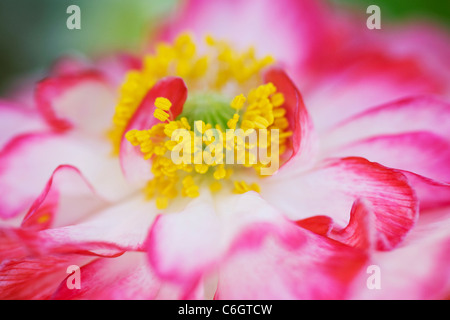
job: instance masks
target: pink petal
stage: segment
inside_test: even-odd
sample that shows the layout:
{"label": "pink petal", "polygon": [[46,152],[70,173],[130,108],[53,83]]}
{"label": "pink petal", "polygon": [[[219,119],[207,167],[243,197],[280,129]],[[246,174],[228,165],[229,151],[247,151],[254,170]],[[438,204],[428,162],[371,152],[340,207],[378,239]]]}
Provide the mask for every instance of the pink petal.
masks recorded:
{"label": "pink petal", "polygon": [[171,119],[175,119],[181,112],[184,104],[187,98],[187,88],[182,78],[168,77],[161,80],[151,88],[143,100],[130,121],[124,133],[122,140],[120,154],[120,159],[123,172],[127,179],[136,183],[144,183],[150,179],[150,168],[149,161],[144,160],[141,152],[138,147],[133,147],[125,138],[125,133],[133,129],[140,130],[150,129],[154,125],[161,122],[153,116],[154,111],[156,108],[154,104],[157,97],[164,97],[170,100],[172,104],[170,111]]}
{"label": "pink petal", "polygon": [[21,226],[24,228],[31,228],[35,230],[40,230],[55,227],[55,228],[75,223],[92,213],[107,205],[106,201],[98,196],[93,188],[76,168],[71,166],[60,166],[53,173],[44,190],[32,206],[24,218]]}
{"label": "pink petal", "polygon": [[413,188],[417,195],[420,205],[420,210],[422,214],[424,210],[430,209],[434,209],[450,205],[450,184],[436,181],[424,177],[410,172],[403,171],[403,174],[407,177],[410,184]]}
{"label": "pink petal", "polygon": [[85,262],[88,258],[76,255],[67,255],[63,256],[57,255],[52,256],[48,256],[44,259],[27,258],[19,260],[2,261],[0,269],[0,298],[3,300],[12,300],[49,299],[57,288],[59,283],[67,277],[67,268],[71,265],[80,265]]}
{"label": "pink petal", "polygon": [[106,243],[94,243],[86,242],[76,245],[59,244],[50,240],[41,234],[31,230],[0,228],[0,299],[49,299],[62,281],[67,277],[67,268],[72,265],[81,266],[90,261],[95,257],[114,257],[123,254],[120,248]]}
{"label": "pink petal", "polygon": [[362,158],[346,158],[344,159],[330,159],[319,167],[306,173],[288,176],[284,175],[275,175],[267,179],[261,186],[263,198],[279,209],[292,220],[299,220],[317,215],[325,215],[331,217],[336,223],[342,227],[346,226],[350,219],[351,208],[356,199],[363,198],[367,201],[373,209],[376,217],[376,229],[377,249],[388,250],[399,244],[414,224],[417,216],[418,204],[415,193],[409,185],[405,176],[399,172],[368,161]]}
{"label": "pink petal", "polygon": [[19,105],[4,101],[0,101],[0,128],[1,132],[0,137],[0,150],[6,145],[9,140],[18,135],[33,132],[45,130],[47,127],[36,112],[23,108]]}
{"label": "pink petal", "polygon": [[[425,68],[423,69],[430,71],[444,88],[443,93],[448,96],[450,92],[450,86],[449,82],[450,76],[450,64],[448,58],[450,56],[449,35],[445,30],[436,25],[434,26],[428,23],[411,22],[403,25],[400,29],[396,30],[389,29],[372,37],[372,41],[378,45],[384,45],[384,49],[390,52],[392,56],[408,59],[414,58]],[[388,40],[389,44],[385,45]]]}
{"label": "pink petal", "polygon": [[77,167],[91,184],[99,191],[101,196],[109,200],[115,200],[128,194],[134,190],[124,179],[121,173],[118,160],[110,157],[110,146],[102,142],[82,139],[78,136],[47,134],[33,134],[17,137],[6,146],[0,153],[0,189],[3,195],[0,202],[0,217],[5,218],[11,218],[28,209],[40,193],[56,168],[65,164]]}
{"label": "pink petal", "polygon": [[362,274],[357,286],[353,295],[353,299],[412,299],[416,300],[429,299],[446,299],[450,290],[450,272],[448,267],[450,263],[450,236],[449,232],[450,222],[450,208],[446,207],[420,216],[419,220],[416,226],[408,236],[402,246],[391,252],[375,252],[368,265],[376,265],[380,268],[381,286],[380,290],[374,289],[370,290],[365,284],[370,274]]}
{"label": "pink petal", "polygon": [[71,128],[75,128],[87,134],[91,135],[102,136],[110,126],[114,112],[116,101],[116,94],[113,88],[107,82],[103,74],[96,71],[84,71],[77,73],[71,73],[45,79],[38,83],[36,90],[36,103],[39,110],[49,125],[58,131],[64,131]]}
{"label": "pink petal", "polygon": [[336,70],[330,67],[328,73],[321,75],[318,82],[314,84],[314,89],[310,88],[305,96],[305,102],[318,131],[323,132],[346,119],[371,108],[397,99],[424,94],[439,94],[442,90],[431,72],[423,69],[419,62],[412,59],[394,59],[383,53],[376,52],[362,53],[344,55],[344,61],[338,61]]}
{"label": "pink petal", "polygon": [[369,202],[363,199],[357,199],[353,205],[351,210],[349,223],[344,229],[335,224],[331,218],[326,216],[316,216],[296,221],[296,224],[317,234],[325,236],[338,241],[349,246],[359,248],[363,250],[371,252],[374,248],[376,244],[376,232],[375,217],[373,209],[370,206]]}
{"label": "pink petal", "polygon": [[282,228],[275,228],[267,235],[259,247],[243,252],[227,260],[219,269],[219,284],[215,299],[323,299],[342,299],[347,297],[349,284],[358,274],[367,257],[360,251],[346,246],[309,232],[290,223],[286,223]]}
{"label": "pink petal", "polygon": [[[242,256],[254,267],[252,259],[259,257],[266,259],[273,251],[267,248],[267,243],[275,238],[279,242],[279,247],[274,248],[275,254],[283,255],[283,258],[271,260],[267,265],[268,272],[277,272],[281,270],[287,274],[285,280],[289,280],[288,273],[293,270],[286,264],[277,265],[277,261],[292,256],[300,268],[302,259],[306,262],[308,255],[316,250],[321,250],[335,256],[334,262],[339,266],[331,272],[318,268],[315,274],[341,294],[344,286],[339,285],[352,278],[366,258],[362,253],[315,235],[287,221],[256,194],[250,192],[240,196],[230,196],[213,207],[213,203],[206,198],[193,201],[183,212],[161,216],[156,220],[148,237],[148,250],[150,263],[160,278],[177,284],[182,287],[187,288],[194,287],[203,276],[212,274],[218,267],[222,275],[222,266],[232,264],[231,270],[240,270],[232,273],[233,278],[223,282],[233,288],[220,289],[222,281],[219,280],[219,298],[237,298],[228,294],[241,294],[243,288],[257,285],[253,278],[259,275],[258,283],[262,285],[267,281],[267,275],[256,273],[252,275],[245,273],[239,279],[239,273],[247,270],[235,266],[234,262]],[[260,286],[257,291],[261,294],[274,295],[279,298],[286,294],[297,294],[292,292],[292,277],[290,281],[283,281],[284,290],[267,292]],[[299,295],[313,294],[307,285]],[[297,269],[297,276],[302,275],[305,269]],[[224,269],[224,276],[229,276],[228,269]]]}
{"label": "pink petal", "polygon": [[354,116],[340,123],[328,131],[323,133],[323,142],[322,147],[326,150],[354,142],[363,139],[383,135],[394,134],[418,131],[428,131],[444,137],[450,137],[450,104],[433,97],[426,96],[403,99],[396,101],[370,109]]}
{"label": "pink petal", "polygon": [[[98,211],[75,224],[41,231],[40,235],[55,244],[62,245],[79,246],[85,243],[104,243],[123,250],[143,250],[146,237],[157,213],[156,207],[154,201],[146,201],[143,195],[140,194],[131,198],[115,204]],[[64,216],[65,212],[62,211],[57,213]]]}
{"label": "pink petal", "polygon": [[374,248],[376,244],[376,218],[374,210],[370,206],[369,202],[359,198],[353,205],[350,215],[350,220],[348,225],[343,230],[335,229],[330,232],[330,238],[334,239],[347,245],[365,250],[370,250]]}
{"label": "pink petal", "polygon": [[305,229],[309,230],[319,235],[327,236],[329,234],[333,227],[333,221],[330,217],[326,216],[314,216],[312,217],[296,221],[296,224],[301,227]]}
{"label": "pink petal", "polygon": [[66,280],[63,281],[57,291],[53,294],[52,299],[63,300],[72,300],[76,299],[89,300],[132,300],[143,299],[147,300],[162,299],[175,299],[186,298],[191,299],[196,296],[191,296],[174,288],[169,285],[162,282],[155,276],[147,262],[145,253],[136,253],[130,252],[116,258],[99,258],[83,266],[80,271],[82,276],[81,286],[81,290],[69,290],[66,284]]}
{"label": "pink petal", "polygon": [[411,133],[397,134],[393,135],[379,136],[356,142],[346,146],[340,147],[332,152],[327,152],[326,157],[340,157],[359,156],[388,167],[409,171],[426,177],[435,180],[443,182],[450,182],[450,140],[438,136],[429,132],[413,132]]}
{"label": "pink petal", "polygon": [[250,46],[255,46],[258,55],[272,55],[289,69],[300,75],[299,68],[306,69],[310,60],[315,58],[318,52],[333,52],[341,37],[337,25],[341,25],[340,21],[334,20],[334,25],[330,22],[332,18],[326,8],[317,2],[309,1],[283,0],[275,2],[267,0],[245,0],[217,1],[195,0],[188,2],[166,26],[161,33],[161,38],[165,40],[171,40],[182,31],[189,31],[195,34],[199,41],[209,34],[219,39],[229,41],[241,49],[246,49]]}

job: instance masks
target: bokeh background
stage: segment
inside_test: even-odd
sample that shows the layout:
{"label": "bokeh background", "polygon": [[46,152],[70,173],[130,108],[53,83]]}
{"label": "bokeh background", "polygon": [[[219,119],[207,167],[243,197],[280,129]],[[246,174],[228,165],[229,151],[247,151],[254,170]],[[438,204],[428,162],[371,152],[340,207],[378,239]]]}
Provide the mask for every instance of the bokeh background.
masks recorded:
{"label": "bokeh background", "polygon": [[[136,50],[151,33],[157,23],[177,4],[178,0],[0,0],[0,96],[23,75],[44,70],[57,58],[66,53],[94,56],[113,50]],[[413,19],[430,20],[450,30],[450,0],[328,0],[340,9],[365,12],[367,7],[372,4],[380,6],[382,13],[382,22],[386,19],[393,23],[400,23]],[[66,25],[67,15],[66,10],[70,4],[80,5],[81,10],[82,30],[67,30]]]}

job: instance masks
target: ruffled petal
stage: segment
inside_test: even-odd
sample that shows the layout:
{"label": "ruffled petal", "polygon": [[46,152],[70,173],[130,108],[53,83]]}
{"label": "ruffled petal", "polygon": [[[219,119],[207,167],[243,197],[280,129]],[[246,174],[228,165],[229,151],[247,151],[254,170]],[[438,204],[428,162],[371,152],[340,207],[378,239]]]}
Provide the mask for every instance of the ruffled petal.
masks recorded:
{"label": "ruffled petal", "polygon": [[418,212],[418,202],[415,194],[404,175],[399,172],[368,161],[362,158],[347,158],[343,159],[330,159],[317,168],[301,175],[295,175],[288,177],[275,175],[266,179],[261,186],[263,198],[279,209],[292,220],[300,220],[316,215],[329,216],[341,227],[348,226],[352,205],[359,197],[367,200],[374,211],[376,228],[377,248],[383,250],[389,250],[398,245],[413,226],[416,220]]}
{"label": "ruffled petal", "polygon": [[36,112],[22,107],[9,102],[3,101],[5,102],[0,101],[0,150],[12,139],[16,136],[28,133],[46,130],[48,126],[42,120]]}
{"label": "ruffled petal", "polygon": [[110,125],[116,102],[116,97],[115,88],[110,85],[103,74],[97,71],[83,71],[75,73],[69,73],[45,79],[38,83],[35,96],[37,107],[47,122],[54,130],[63,131],[74,128],[88,135],[103,136]]}
{"label": "ruffled petal", "polygon": [[82,139],[78,136],[47,134],[32,134],[18,137],[9,143],[0,154],[0,189],[3,195],[0,202],[0,218],[11,218],[27,210],[38,196],[55,169],[62,165],[71,165],[78,168],[101,196],[109,200],[116,200],[129,194],[135,190],[124,179],[120,171],[119,161],[109,156],[110,148],[107,144],[93,140]]}
{"label": "ruffled petal", "polygon": [[[254,246],[250,250],[240,251],[222,263],[218,271],[218,288],[214,299],[342,299],[347,297],[349,286],[358,274],[368,258],[362,251],[338,243],[310,232],[291,223],[286,222],[269,229],[264,237],[260,239],[259,246]],[[256,228],[235,241],[234,247],[238,248],[242,246],[247,247],[247,239],[258,235],[259,231]]]}
{"label": "ruffled petal", "polygon": [[70,166],[60,166],[55,170],[40,196],[36,200],[22,221],[21,227],[36,230],[42,230],[52,227],[56,228],[58,227],[76,223],[87,216],[97,211],[109,203],[97,195],[95,190],[84,178],[77,168]]}
{"label": "ruffled petal", "polygon": [[408,179],[409,183],[413,188],[418,198],[420,206],[420,211],[423,212],[423,210],[440,208],[441,207],[450,205],[450,183],[444,183],[440,182],[412,173],[403,171],[403,173]]}
{"label": "ruffled petal", "polygon": [[[154,201],[145,201],[143,195],[138,195],[120,203],[113,205],[99,211],[76,224],[41,231],[41,235],[50,241],[60,244],[64,244],[77,246],[86,242],[97,243],[105,243],[110,244],[123,250],[143,250],[146,237],[157,213],[156,207]],[[59,213],[64,215],[64,212]]]}
{"label": "ruffled petal", "polygon": [[145,253],[139,252],[128,252],[121,256],[113,259],[103,258],[99,258],[81,267],[80,271],[82,276],[81,287],[79,290],[69,290],[66,284],[66,280],[63,281],[56,292],[52,295],[52,299],[61,300],[126,300],[185,299],[201,298],[196,291],[187,293],[181,291],[177,288],[162,282],[155,276],[147,262]]}
{"label": "ruffled petal", "polygon": [[[325,297],[325,289],[314,294],[311,282],[295,291],[292,285],[292,271],[299,278],[308,272],[304,267],[309,266],[313,270],[313,264],[306,257],[312,255],[315,250],[334,256],[334,268],[324,260],[323,268],[317,267],[314,275],[325,283],[327,288],[334,291],[329,296],[344,294],[344,283],[354,277],[365,260],[365,256],[361,251],[347,247],[309,232],[286,220],[255,193],[250,192],[243,195],[230,197],[214,206],[212,202],[207,199],[194,200],[183,212],[161,216],[154,223],[147,242],[150,263],[160,278],[175,283],[180,286],[188,288],[196,285],[200,279],[211,274],[215,271],[219,271],[219,288],[215,298],[232,299],[250,297],[249,293],[260,292],[256,297],[283,298],[287,296],[293,298],[308,297]],[[260,261],[253,264],[260,257],[264,262],[264,271],[278,275],[270,291],[264,290],[264,284],[268,279],[268,275],[259,273],[255,267]],[[248,268],[249,273],[233,264],[242,257],[253,266]],[[299,268],[293,268],[293,263],[279,264],[279,261],[292,257]],[[274,255],[272,262],[265,263],[270,255]],[[233,277],[225,281],[220,280],[221,277]],[[252,288],[244,292],[241,288]],[[267,243],[276,244],[268,247]]]}
{"label": "ruffled petal", "polygon": [[421,215],[416,226],[408,236],[402,246],[390,252],[375,252],[368,264],[379,267],[380,289],[370,289],[366,284],[369,280],[370,272],[362,274],[360,279],[355,282],[355,288],[352,295],[352,299],[412,299],[416,300],[431,299],[447,299],[450,288],[450,273],[448,267],[450,263],[450,236],[449,232],[450,214],[450,208],[446,207]]}
{"label": "ruffled petal", "polygon": [[346,146],[340,147],[333,152],[327,152],[326,157],[342,157],[357,156],[365,158],[370,161],[377,162],[385,166],[412,172],[437,181],[446,182],[450,182],[450,140],[436,135],[429,132],[414,132],[408,133],[373,137]]}

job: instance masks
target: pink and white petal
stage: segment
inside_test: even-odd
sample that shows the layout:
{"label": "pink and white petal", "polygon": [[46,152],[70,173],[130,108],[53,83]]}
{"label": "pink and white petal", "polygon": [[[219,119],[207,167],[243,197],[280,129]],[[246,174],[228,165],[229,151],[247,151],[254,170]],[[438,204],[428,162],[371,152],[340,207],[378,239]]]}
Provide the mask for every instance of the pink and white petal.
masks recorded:
{"label": "pink and white petal", "polygon": [[28,229],[4,227],[0,227],[0,248],[2,249],[0,253],[0,261],[14,260],[16,261],[30,257],[44,257],[52,255],[75,253],[90,256],[94,255],[97,256],[112,257],[122,254],[125,250],[117,245],[109,242],[93,241],[72,241],[60,242],[56,241],[45,232]]}
{"label": "pink and white petal", "polygon": [[369,52],[348,57],[348,61],[341,61],[337,70],[331,70],[328,74],[322,75],[320,83],[315,84],[313,89],[309,88],[308,93],[305,97],[305,102],[317,129],[321,133],[346,119],[371,108],[394,100],[416,95],[427,94],[440,94],[442,89],[432,75],[423,70],[416,60],[393,59],[377,52],[373,53]]}
{"label": "pink and white petal", "polygon": [[132,70],[137,70],[141,69],[142,65],[142,60],[135,56],[131,55],[127,53],[121,53],[110,56],[107,56],[102,58],[96,63],[96,67],[108,78],[110,83],[115,87],[119,87],[124,81],[126,74],[127,73]]}
{"label": "pink and white petal", "polygon": [[13,103],[5,101],[0,101],[0,128],[1,132],[0,137],[0,150],[6,145],[9,140],[18,135],[38,131],[42,131],[48,128],[46,124],[35,111],[23,108],[21,105],[17,105]]}
{"label": "pink and white petal", "polygon": [[413,188],[417,195],[419,201],[421,214],[423,214],[424,210],[440,208],[441,207],[450,205],[450,184],[436,181],[427,178],[410,172],[403,171],[403,173],[408,179],[409,183]]}
{"label": "pink and white petal", "polygon": [[183,287],[188,288],[195,287],[205,271],[213,267],[221,257],[220,245],[221,235],[225,226],[220,226],[220,220],[216,213],[213,202],[209,194],[202,193],[199,198],[195,199],[187,205],[185,209],[178,213],[162,215],[157,217],[150,231],[146,244],[150,264],[160,278],[170,282],[179,284]]}
{"label": "pink and white petal", "polygon": [[199,41],[209,34],[219,39],[229,41],[242,51],[250,46],[255,46],[258,55],[273,55],[277,61],[281,62],[299,78],[300,70],[308,68],[308,62],[313,59],[318,52],[334,52],[341,40],[343,32],[337,32],[342,22],[334,18],[332,26],[330,13],[327,7],[317,2],[312,1],[282,0],[275,2],[268,0],[242,0],[220,1],[194,0],[185,2],[185,4],[160,32],[160,39],[170,41],[182,31],[191,31]]}
{"label": "pink and white petal", "polygon": [[[205,189],[200,197],[194,200],[181,212],[159,216],[153,225],[147,240],[147,247],[150,263],[159,277],[186,287],[194,286],[206,272],[212,272],[229,251],[240,250],[257,246],[268,230],[277,225],[277,213],[258,196],[252,192],[239,196],[226,196],[222,199],[214,201]],[[236,248],[231,247],[236,237],[245,234],[250,235],[246,239],[246,244]],[[249,229],[258,230],[259,234],[252,234]]]}
{"label": "pink and white petal", "polygon": [[[269,254],[266,250],[267,242],[274,238],[282,242],[280,252],[287,257],[296,256],[298,261],[302,259],[302,255],[292,255],[296,248],[304,248],[312,251],[339,248],[341,253],[339,264],[345,265],[345,269],[332,268],[332,272],[326,274],[316,273],[317,277],[322,276],[321,280],[336,283],[352,277],[355,271],[365,260],[365,255],[361,251],[340,245],[325,238],[317,236],[289,222],[255,193],[251,192],[242,195],[229,196],[226,200],[214,203],[205,199],[195,201],[182,212],[170,215],[160,216],[155,222],[149,235],[147,244],[150,263],[160,278],[177,284],[182,287],[187,288],[194,286],[203,278],[222,270],[224,264],[232,263],[242,255],[246,259],[255,255],[266,259]],[[243,287],[248,287],[247,279],[244,275],[243,279],[235,278],[224,282],[231,286],[238,285],[240,293]],[[274,294],[280,299],[291,290],[292,278],[282,284],[288,287],[275,292],[267,292],[268,295]],[[277,267],[272,264],[268,264],[268,269],[273,266],[273,272],[290,266]],[[215,298],[229,298],[226,291],[221,293]],[[265,276],[257,280],[261,284],[268,280]],[[324,247],[320,248],[316,247],[315,243],[321,243]],[[264,293],[263,288],[259,288],[260,295]],[[299,274],[306,270],[297,270]],[[278,264],[281,259],[276,259]],[[338,292],[343,288],[339,287]]]}
{"label": "pink and white petal", "polygon": [[450,104],[432,96],[420,96],[399,100],[373,108],[358,114],[340,123],[321,135],[322,145],[324,151],[354,142],[360,140],[381,135],[395,134],[418,131],[428,131],[444,137],[450,137]]}
{"label": "pink and white petal", "polygon": [[398,30],[389,29],[372,37],[373,41],[378,45],[382,45],[389,41],[389,45],[384,45],[385,50],[387,50],[396,57],[409,59],[413,58],[417,60],[423,65],[426,70],[431,70],[435,79],[439,79],[438,81],[445,86],[444,94],[449,95],[450,91],[449,78],[450,80],[450,64],[448,58],[450,55],[449,34],[442,29],[432,25],[423,23],[416,23],[404,25]]}
{"label": "pink and white petal", "polygon": [[88,215],[93,213],[108,205],[108,202],[98,196],[92,186],[85,179],[77,168],[70,166],[60,166],[55,170],[43,191],[33,204],[22,221],[21,227],[36,230],[41,230],[49,228],[56,228],[77,223]]}
{"label": "pink and white petal", "polygon": [[67,288],[66,280],[62,282],[57,291],[53,294],[52,299],[61,300],[127,300],[186,299],[201,298],[196,296],[196,292],[182,292],[177,288],[160,281],[153,272],[148,264],[146,254],[142,252],[128,252],[121,256],[114,258],[99,258],[83,266],[80,270],[82,277],[82,282],[80,290],[71,290]]}
{"label": "pink and white petal", "polygon": [[91,136],[102,137],[110,126],[114,114],[117,97],[116,89],[108,83],[106,76],[97,71],[88,70],[77,73],[70,73],[50,78],[45,79],[38,83],[35,96],[37,107],[47,122],[55,131],[65,131],[72,128]]}
{"label": "pink and white petal", "polygon": [[[287,222],[273,229],[260,241],[260,245],[249,250],[241,251],[230,257],[220,266],[219,273],[218,288],[214,299],[271,299],[343,299],[347,297],[349,285],[358,274],[368,258],[363,252],[310,232],[292,223]],[[238,247],[246,242],[246,237],[241,237],[234,246]]]}
{"label": "pink and white petal", "polygon": [[123,254],[123,249],[110,244],[98,242],[85,242],[78,244],[63,244],[55,242],[38,232],[32,230],[5,228],[0,228],[0,271],[0,298],[5,299],[49,299],[58,286],[67,276],[67,267],[74,265],[81,266],[90,261],[95,257],[116,257]]}
{"label": "pink and white petal", "polygon": [[73,255],[50,255],[40,259],[34,258],[27,258],[14,260],[2,261],[0,268],[0,298],[3,300],[43,300],[50,299],[60,283],[67,277],[67,268],[72,265],[81,265],[93,258],[73,254]]}
{"label": "pink and white petal", "polygon": [[132,182],[138,184],[143,184],[151,178],[150,164],[149,160],[144,160],[143,156],[138,147],[134,147],[125,137],[126,132],[133,130],[148,130],[156,124],[162,122],[154,117],[155,105],[155,100],[159,97],[164,97],[171,101],[172,105],[170,109],[170,119],[173,120],[181,113],[185,102],[187,98],[187,88],[184,82],[181,78],[172,77],[168,77],[162,79],[152,87],[146,95],[125,129],[122,139],[120,151],[120,159],[122,170],[127,179]]}
{"label": "pink and white petal", "polygon": [[119,161],[109,156],[110,150],[108,145],[98,141],[82,139],[78,136],[43,133],[44,134],[31,134],[18,137],[9,143],[0,153],[0,190],[2,190],[2,197],[0,203],[0,216],[5,219],[14,217],[28,209],[40,193],[55,169],[61,165],[71,165],[78,168],[101,196],[110,201],[120,199],[135,190],[125,181],[120,171]]}
{"label": "pink and white petal", "polygon": [[356,142],[349,145],[337,148],[336,150],[327,152],[323,157],[343,157],[356,156],[365,158],[373,162],[377,162],[385,166],[412,172],[437,181],[446,182],[450,182],[450,140],[436,135],[429,132],[412,132],[409,133],[379,136]]}
{"label": "pink and white petal", "polygon": [[266,179],[261,183],[262,197],[275,207],[279,209],[289,218],[295,221],[318,215],[330,216],[340,227],[348,226],[352,205],[359,198],[364,198],[373,209],[376,217],[376,227],[377,249],[388,250],[399,244],[413,226],[416,220],[418,212],[418,202],[415,194],[404,175],[398,171],[384,167],[361,158],[345,158],[343,159],[330,159],[326,161],[319,167],[301,175],[294,175],[289,178],[283,175],[275,175]]}
{"label": "pink and white petal", "polygon": [[333,220],[327,216],[315,216],[294,222],[299,226],[320,235],[325,236],[329,238],[340,242],[349,246],[358,248],[370,252],[375,248],[376,242],[376,226],[375,221],[376,217],[373,210],[370,206],[369,202],[363,199],[357,199],[353,204],[350,215],[350,220],[347,226],[343,228],[335,224]]}
{"label": "pink and white petal", "polygon": [[[86,218],[75,224],[41,231],[40,235],[49,241],[62,245],[69,245],[76,246],[85,243],[104,243],[124,250],[143,250],[146,237],[158,211],[157,210],[154,201],[146,201],[143,196],[139,194],[114,205],[105,208]],[[59,214],[64,214],[64,212],[59,212]]]}
{"label": "pink and white petal", "polygon": [[330,238],[350,246],[371,252],[376,246],[376,218],[375,213],[369,202],[362,199],[357,199],[353,205],[350,215],[350,220],[348,225],[344,229],[334,228],[330,231],[329,236]]}
{"label": "pink and white petal", "polygon": [[81,56],[72,55],[64,56],[56,61],[51,68],[50,75],[54,77],[76,75],[91,70],[96,70],[104,76],[113,87],[118,87],[123,83],[126,73],[131,70],[137,70],[141,68],[142,64],[141,60],[136,57],[126,53],[116,53],[116,54],[104,56],[94,62],[88,60]]}
{"label": "pink and white petal", "polygon": [[357,299],[412,299],[416,300],[429,299],[447,299],[450,291],[450,271],[448,267],[450,263],[450,235],[449,231],[450,223],[450,208],[446,207],[421,215],[416,226],[408,236],[402,246],[391,252],[375,252],[368,264],[379,266],[381,281],[381,288],[377,290],[367,288],[366,283],[369,274],[362,275],[360,280],[355,288],[352,298]]}

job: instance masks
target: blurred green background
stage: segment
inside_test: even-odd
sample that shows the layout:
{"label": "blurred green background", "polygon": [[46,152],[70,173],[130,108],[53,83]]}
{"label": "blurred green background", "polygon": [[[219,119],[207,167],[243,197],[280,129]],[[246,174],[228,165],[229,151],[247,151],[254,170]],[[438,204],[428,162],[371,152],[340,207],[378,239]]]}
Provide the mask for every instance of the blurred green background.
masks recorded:
{"label": "blurred green background", "polygon": [[[13,80],[24,74],[46,69],[52,61],[63,54],[73,52],[89,55],[120,49],[132,50],[138,48],[142,40],[149,32],[170,9],[177,4],[177,0],[0,0],[0,93],[5,91]],[[331,0],[337,7],[358,9],[364,14],[367,7],[372,4],[376,4],[382,8],[382,19],[388,19],[392,21],[399,21],[412,18],[425,18],[444,25],[450,29],[450,0]],[[82,30],[67,30],[66,25],[67,15],[66,10],[70,4],[80,5],[81,10]]]}

